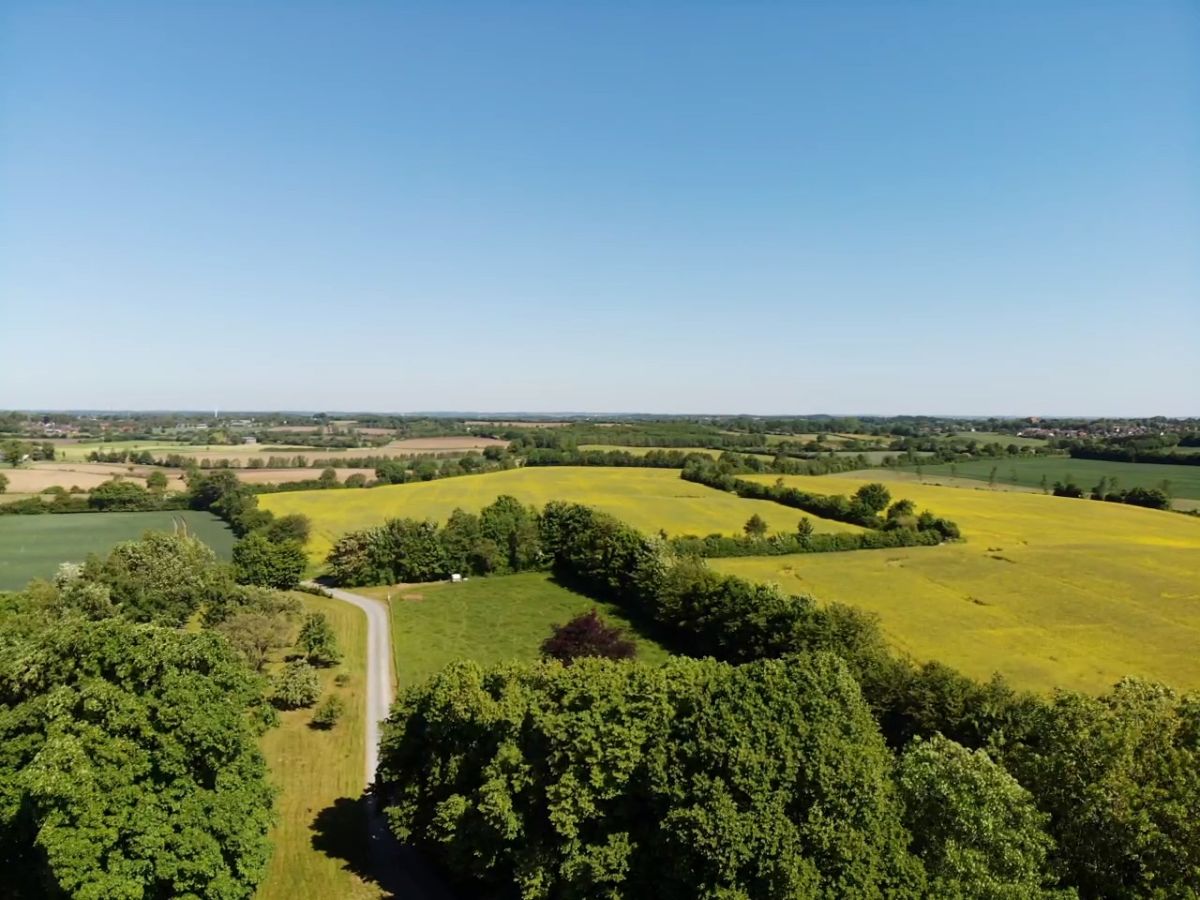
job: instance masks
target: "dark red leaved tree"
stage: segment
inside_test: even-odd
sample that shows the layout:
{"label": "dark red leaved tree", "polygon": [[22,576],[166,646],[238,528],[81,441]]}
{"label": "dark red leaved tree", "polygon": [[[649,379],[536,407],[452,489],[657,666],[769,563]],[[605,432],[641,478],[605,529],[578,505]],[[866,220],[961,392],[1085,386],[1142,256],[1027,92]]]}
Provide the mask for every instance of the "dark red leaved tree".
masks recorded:
{"label": "dark red leaved tree", "polygon": [[633,659],[637,653],[635,644],[624,637],[623,629],[606,624],[594,609],[578,616],[563,625],[552,626],[552,635],[543,642],[541,649],[543,656],[557,659],[568,665],[574,660],[581,657],[599,657],[611,659]]}

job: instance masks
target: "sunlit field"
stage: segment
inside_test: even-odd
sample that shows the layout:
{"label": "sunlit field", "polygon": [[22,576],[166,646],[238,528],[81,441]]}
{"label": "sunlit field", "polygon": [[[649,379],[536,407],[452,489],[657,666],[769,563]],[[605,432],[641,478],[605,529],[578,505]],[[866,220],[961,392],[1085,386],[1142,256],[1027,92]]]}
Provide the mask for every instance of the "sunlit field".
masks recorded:
{"label": "sunlit field", "polygon": [[[712,561],[714,568],[756,580],[778,582],[789,591],[852,604],[878,613],[894,645],[920,659],[938,659],[983,678],[998,670],[1022,686],[1046,690],[1055,686],[1099,691],[1126,674],[1153,677],[1184,689],[1200,686],[1200,520],[1174,513],[1031,493],[962,489],[900,481],[888,483],[894,496],[904,496],[958,522],[967,540],[962,545]],[[850,493],[863,483],[862,478],[841,476],[785,477],[785,483],[821,493]],[[772,481],[775,476],[749,476]]]}
{"label": "sunlit field", "polygon": [[551,633],[551,626],[565,623],[577,615],[595,608],[609,624],[622,627],[638,648],[638,659],[653,663],[663,661],[669,654],[652,639],[636,630],[618,608],[574,592],[556,583],[547,573],[535,572],[512,575],[470,579],[466,582],[423,585],[407,588],[356,588],[355,592],[390,601],[392,636],[398,687],[402,690],[430,676],[455,659],[471,659],[484,665],[538,659],[541,644]]}
{"label": "sunlit field", "polygon": [[[590,504],[646,532],[666,531],[669,535],[725,533],[739,533],[749,517],[758,513],[773,531],[793,531],[804,513],[767,501],[744,499],[681,480],[679,470],[581,467],[538,467],[361,490],[323,490],[274,494],[260,497],[260,506],[278,515],[303,512],[313,520],[313,535],[308,548],[313,559],[322,561],[336,538],[347,531],[373,526],[395,517],[445,519],[456,507],[476,511],[503,494],[511,494],[523,502],[540,507],[552,499]],[[818,532],[857,531],[856,526],[810,517]]]}

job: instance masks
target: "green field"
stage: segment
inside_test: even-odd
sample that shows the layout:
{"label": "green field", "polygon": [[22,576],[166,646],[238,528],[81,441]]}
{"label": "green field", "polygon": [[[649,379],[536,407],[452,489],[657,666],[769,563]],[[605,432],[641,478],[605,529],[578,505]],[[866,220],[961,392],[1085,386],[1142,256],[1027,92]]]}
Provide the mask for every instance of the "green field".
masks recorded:
{"label": "green field", "polygon": [[0,516],[0,590],[14,590],[22,587],[32,579],[52,577],[61,561],[83,561],[89,553],[104,553],[118,542],[137,538],[149,530],[172,530],[181,522],[193,534],[214,549],[222,559],[228,559],[235,539],[226,523],[209,513],[187,510],[177,511],[18,515]]}
{"label": "green field", "polygon": [[[335,632],[344,658],[339,667],[320,670],[325,693],[337,692],[347,708],[339,724],[327,731],[311,729],[312,708],[280,712],[280,725],[265,734],[261,743],[272,781],[279,790],[276,802],[278,821],[271,835],[273,851],[267,874],[256,896],[260,900],[293,900],[304,897],[349,898],[353,900],[374,900],[382,895],[376,886],[364,883],[348,869],[342,855],[361,854],[360,864],[366,861],[366,822],[357,814],[364,781],[366,616],[349,603],[298,593],[307,612],[324,612]],[[338,816],[345,845],[340,855],[315,848],[313,822],[322,811],[336,806],[347,811]],[[340,671],[350,677],[345,685],[336,687],[333,680]]]}
{"label": "green field", "polygon": [[668,653],[651,639],[638,633],[616,607],[590,599],[555,583],[548,574],[541,572],[473,579],[460,583],[440,583],[403,589],[389,588],[356,588],[355,592],[390,601],[393,648],[398,685],[401,690],[430,676],[455,659],[471,659],[486,665],[513,660],[533,660],[539,657],[540,644],[550,633],[550,628],[595,607],[608,623],[625,627],[638,646],[638,658],[651,663],[664,660]]}
{"label": "green field", "polygon": [[[743,499],[682,480],[677,469],[656,469],[583,467],[538,467],[360,490],[323,490],[261,495],[260,506],[278,515],[303,512],[313,520],[313,535],[308,548],[313,560],[323,560],[337,537],[348,531],[374,526],[396,516],[444,520],[456,507],[476,511],[503,494],[511,494],[523,502],[540,507],[552,499],[590,504],[650,534],[662,529],[672,535],[740,532],[746,521],[757,512],[773,531],[793,531],[803,513],[768,501]],[[810,517],[818,532],[857,531],[856,526]]]}
{"label": "green field", "polygon": [[969,440],[977,440],[982,444],[999,443],[1006,447],[1011,444],[1020,447],[1035,447],[1046,446],[1047,440],[1040,438],[1028,438],[1005,433],[987,432],[962,431],[954,433],[953,437]]}
{"label": "green field", "polygon": [[[960,524],[966,543],[928,547],[710,561],[714,568],[758,581],[778,582],[789,591],[842,602],[877,612],[892,643],[920,660],[940,660],[980,678],[999,670],[1020,686],[1044,690],[1057,686],[1100,692],[1125,674],[1156,678],[1182,689],[1200,689],[1200,520],[1168,512],[1025,492],[933,486],[909,481],[886,481],[894,497],[904,496]],[[851,473],[839,476],[787,477],[784,481],[803,489],[828,493],[850,493],[875,473]]]}
{"label": "green field", "polygon": [[1141,487],[1158,489],[1164,480],[1169,482],[1168,495],[1179,498],[1200,499],[1200,466],[1117,462],[1075,459],[1067,457],[1036,457],[1030,458],[982,459],[956,463],[924,466],[922,472],[928,477],[952,475],[987,482],[994,468],[997,483],[1039,488],[1044,477],[1051,487],[1055,481],[1070,480],[1089,491],[1102,477],[1117,478],[1121,488]]}

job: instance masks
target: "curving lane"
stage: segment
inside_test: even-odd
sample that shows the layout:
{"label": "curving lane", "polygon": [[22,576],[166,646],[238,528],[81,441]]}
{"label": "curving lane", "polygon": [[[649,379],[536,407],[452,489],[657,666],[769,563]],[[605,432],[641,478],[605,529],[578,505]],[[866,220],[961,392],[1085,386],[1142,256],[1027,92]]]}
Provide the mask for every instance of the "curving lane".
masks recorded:
{"label": "curving lane", "polygon": [[[380,723],[387,718],[394,698],[389,613],[387,605],[381,601],[347,591],[315,584],[327,592],[334,598],[358,607],[367,616],[366,699],[366,740],[364,784],[368,789],[374,782],[378,766]],[[368,834],[375,877],[388,896],[400,900],[454,900],[453,895],[442,881],[413,849],[399,845],[379,811],[375,795],[370,792],[367,796],[368,812]]]}

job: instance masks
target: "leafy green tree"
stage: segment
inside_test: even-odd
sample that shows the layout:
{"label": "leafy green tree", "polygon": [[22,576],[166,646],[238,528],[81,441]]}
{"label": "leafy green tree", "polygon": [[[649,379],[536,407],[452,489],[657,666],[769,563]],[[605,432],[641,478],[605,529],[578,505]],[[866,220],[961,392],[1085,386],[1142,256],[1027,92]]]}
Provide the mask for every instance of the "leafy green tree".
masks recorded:
{"label": "leafy green tree", "polygon": [[321,691],[317,670],[303,660],[288,662],[272,681],[271,699],[274,704],[283,709],[292,709],[311,706],[316,703]]}
{"label": "leafy green tree", "polygon": [[938,735],[927,741],[917,740],[907,747],[900,761],[897,778],[905,809],[905,823],[913,838],[913,849],[922,860],[929,878],[929,896],[967,900],[1021,900],[1054,895],[1046,888],[1053,882],[1046,859],[1054,844],[1046,832],[1049,817],[1038,811],[1031,795],[1007,772],[991,760],[983,750],[971,751]]}
{"label": "leafy green tree", "polygon": [[519,893],[529,898],[578,897],[734,898],[923,896],[921,865],[907,851],[900,805],[890,776],[892,761],[854,681],[841,661],[823,654],[737,666],[676,657],[661,667],[584,658],[569,667],[510,664],[486,670],[471,662],[458,662],[399,697],[382,736],[380,782],[391,826],[400,838],[424,848],[483,894]]}
{"label": "leafy green tree", "polygon": [[367,476],[361,473],[355,473],[350,475],[346,478],[344,483],[347,488],[358,488],[365,487],[367,482]]}
{"label": "leafy green tree", "polygon": [[1051,833],[1058,845],[1056,861],[1083,896],[1130,900],[1134,898],[1200,896],[1200,785],[1200,696],[1180,697],[1163,685],[1127,678],[1101,698],[1060,692],[1051,703],[1038,710],[1028,737],[1003,751],[1002,762],[1036,798],[1039,808],[1051,816]]}
{"label": "leafy green tree", "polygon": [[274,543],[261,532],[251,532],[236,543],[233,549],[232,558],[236,580],[243,584],[252,584],[284,590],[295,588],[301,579],[307,564],[307,557],[301,544],[290,540]]}
{"label": "leafy green tree", "polygon": [[235,612],[216,626],[216,630],[225,636],[255,671],[262,671],[272,651],[288,646],[290,642],[291,627],[285,618],[261,612],[246,610]]}
{"label": "leafy green tree", "polygon": [[146,489],[135,483],[115,478],[104,482],[92,489],[88,498],[88,506],[101,511],[142,510],[151,505],[151,495]]}
{"label": "leafy green tree", "polygon": [[218,563],[212,550],[190,535],[147,532],[140,540],[123,542],[116,545],[106,558],[92,557],[85,563],[82,578],[108,587],[113,606],[118,614],[135,621],[152,622],[180,626],[200,607],[233,587],[227,571]]}
{"label": "leafy green tree", "polygon": [[0,453],[2,453],[4,459],[11,467],[16,468],[31,451],[31,446],[24,442],[15,439],[4,441],[0,446]]}
{"label": "leafy green tree", "polygon": [[311,532],[311,520],[307,515],[296,513],[275,518],[264,528],[264,533],[268,540],[275,542],[293,541],[304,545],[308,540]]}
{"label": "leafy green tree", "polygon": [[160,470],[156,469],[147,476],[146,485],[150,492],[156,495],[162,495],[166,490],[168,486],[168,480],[166,474]]}
{"label": "leafy green tree", "polygon": [[9,483],[9,479],[6,474],[0,473],[0,494],[5,493],[8,487]]}
{"label": "leafy green tree", "polygon": [[113,618],[99,623],[65,619],[0,656],[0,843],[5,896],[105,898],[182,897],[234,900],[252,897],[268,862],[272,796],[257,738],[271,711],[263,702],[261,684],[217,635],[134,624]]}
{"label": "leafy green tree", "polygon": [[538,515],[532,508],[523,506],[516,498],[509,495],[501,495],[491,504],[480,511],[480,526],[484,537],[494,542],[505,561],[504,571],[522,571],[537,567],[541,561],[541,551]]}
{"label": "leafy green tree", "polygon": [[440,536],[448,570],[454,573],[488,574],[491,570],[478,568],[477,550],[484,539],[479,516],[457,507],[447,519],[441,531]]}
{"label": "leafy green tree", "polygon": [[379,561],[379,568],[387,572],[386,582],[425,582],[444,578],[448,573],[447,562],[436,523],[411,519],[393,519],[386,522],[374,535],[372,551]]}
{"label": "leafy green tree", "polygon": [[337,664],[342,658],[337,643],[336,636],[324,613],[317,612],[306,615],[298,636],[298,644],[304,651],[309,664],[319,666],[329,666]]}
{"label": "leafy green tree", "polygon": [[345,713],[345,704],[339,695],[332,694],[321,703],[315,711],[312,720],[312,725],[317,728],[327,730],[333,728]]}
{"label": "leafy green tree", "polygon": [[881,483],[870,483],[861,486],[854,494],[854,498],[860,505],[874,514],[882,512],[887,506],[891,498],[889,490]]}
{"label": "leafy green tree", "polygon": [[330,577],[338,584],[348,586],[391,583],[391,564],[383,559],[376,538],[376,530],[350,532],[337,539],[327,557],[326,562]]}
{"label": "leafy green tree", "polygon": [[806,517],[802,517],[799,521],[797,531],[799,537],[802,542],[806,542],[811,538],[815,531],[813,524],[810,518]]}
{"label": "leafy green tree", "polygon": [[768,529],[767,523],[759,514],[754,513],[747,521],[743,527],[744,533],[749,537],[759,539],[765,537]]}
{"label": "leafy green tree", "polygon": [[324,487],[332,487],[338,484],[337,470],[331,467],[325,467],[322,471],[317,481]]}

